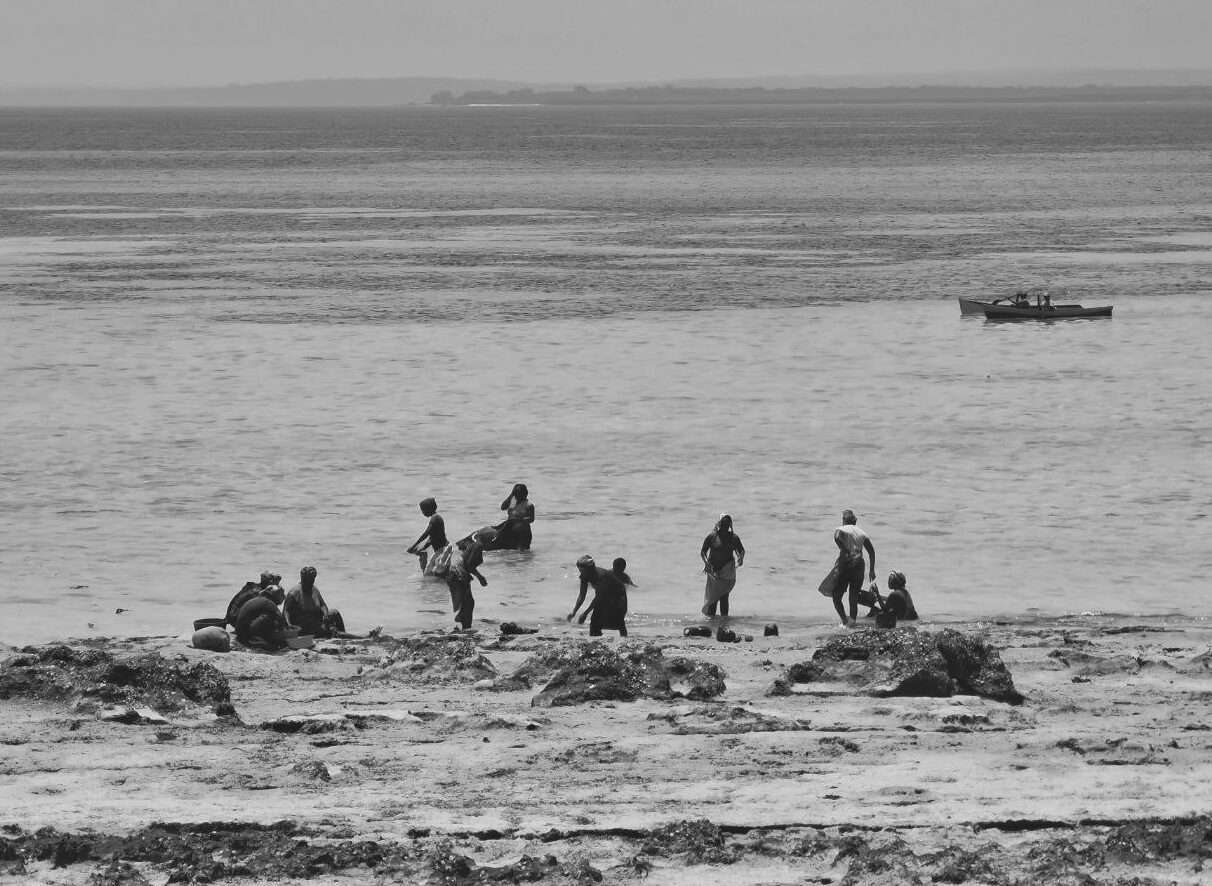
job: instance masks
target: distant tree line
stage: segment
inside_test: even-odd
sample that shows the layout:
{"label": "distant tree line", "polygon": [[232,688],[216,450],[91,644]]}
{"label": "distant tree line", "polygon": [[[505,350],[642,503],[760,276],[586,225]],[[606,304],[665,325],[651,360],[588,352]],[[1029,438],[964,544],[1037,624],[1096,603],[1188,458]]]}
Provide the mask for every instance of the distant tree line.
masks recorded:
{"label": "distant tree line", "polygon": [[531,88],[522,88],[501,92],[478,90],[457,95],[450,91],[441,91],[431,96],[431,105],[462,106],[484,104],[509,105],[637,105],[683,104],[787,104],[928,102],[1059,101],[1120,101],[1163,100],[1212,101],[1212,86],[1104,86],[1090,84],[1078,87],[961,87],[957,86],[768,88],[762,87],[726,88],[710,87],[653,86],[593,90],[580,86],[565,90],[537,91]]}

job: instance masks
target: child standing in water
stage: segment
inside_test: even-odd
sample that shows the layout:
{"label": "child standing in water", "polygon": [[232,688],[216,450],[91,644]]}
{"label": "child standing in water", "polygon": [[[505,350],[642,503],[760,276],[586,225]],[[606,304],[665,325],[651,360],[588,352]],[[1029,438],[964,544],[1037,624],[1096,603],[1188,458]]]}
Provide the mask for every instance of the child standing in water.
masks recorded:
{"label": "child standing in water", "polygon": [[443,518],[437,512],[437,501],[430,496],[419,503],[420,512],[429,519],[426,529],[416,541],[407,549],[407,553],[418,556],[421,569],[425,571],[429,561],[429,552],[427,547],[436,554],[448,546]]}

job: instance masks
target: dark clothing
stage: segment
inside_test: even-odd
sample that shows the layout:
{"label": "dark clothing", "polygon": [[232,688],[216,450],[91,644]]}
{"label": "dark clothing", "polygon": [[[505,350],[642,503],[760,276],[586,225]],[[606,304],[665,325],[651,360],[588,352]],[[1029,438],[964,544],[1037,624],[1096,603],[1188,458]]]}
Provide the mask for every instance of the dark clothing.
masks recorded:
{"label": "dark clothing", "polygon": [[915,620],[919,618],[908,590],[903,588],[897,588],[889,591],[885,598],[885,604],[887,608],[896,614],[898,620]]}
{"label": "dark clothing", "polygon": [[313,586],[310,594],[304,594],[301,585],[292,588],[287,594],[283,604],[283,612],[289,622],[300,629],[300,633],[321,638],[327,638],[346,631],[343,619],[338,610],[328,608],[318,588]]}
{"label": "dark clothing", "polygon": [[732,532],[713,531],[706,536],[701,547],[701,555],[706,556],[708,563],[713,571],[718,571],[727,564],[736,562],[736,555],[744,556],[745,550],[739,536]]}
{"label": "dark clothing", "polygon": [[445,531],[444,520],[440,515],[435,513],[429,519],[428,527],[429,543],[433,550],[438,551],[447,546],[448,542]]}
{"label": "dark clothing", "polygon": [[593,587],[595,594],[592,602],[589,622],[590,636],[600,636],[603,629],[618,630],[621,636],[627,636],[625,618],[628,608],[626,584],[615,572],[595,566],[593,574],[588,577],[582,572],[582,581]]}
{"label": "dark clothing", "polygon": [[235,623],[237,640],[247,645],[264,644],[276,648],[285,645],[284,634],[285,623],[280,612],[272,600],[258,594],[241,607]]}
{"label": "dark clothing", "polygon": [[242,589],[235,594],[229,603],[226,611],[225,624],[233,627],[236,625],[238,616],[243,605],[261,594],[262,588],[258,582],[249,581],[245,583]]}
{"label": "dark clothing", "polygon": [[455,621],[465,630],[470,628],[474,614],[475,602],[471,587],[472,580],[483,560],[483,547],[479,542],[465,540],[462,547],[456,547],[446,579],[450,592]]}
{"label": "dark clothing", "polygon": [[849,615],[852,620],[857,618],[858,600],[858,592],[862,590],[864,578],[864,563],[862,559],[852,560],[846,560],[840,557],[837,565],[839,570],[838,579],[833,591],[833,598],[836,606],[840,606],[841,597],[849,590]]}

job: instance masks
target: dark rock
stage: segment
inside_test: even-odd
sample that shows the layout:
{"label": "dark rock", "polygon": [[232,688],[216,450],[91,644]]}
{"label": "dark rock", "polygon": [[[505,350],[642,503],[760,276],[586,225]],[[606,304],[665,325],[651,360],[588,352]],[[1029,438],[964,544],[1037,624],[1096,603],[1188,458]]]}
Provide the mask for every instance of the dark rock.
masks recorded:
{"label": "dark rock", "polygon": [[779,630],[778,625],[772,623],[764,626],[764,636],[768,637],[773,636],[779,636]]}
{"label": "dark rock", "polygon": [[652,856],[684,855],[687,864],[730,864],[738,860],[739,853],[727,846],[725,836],[720,828],[707,819],[694,820],[682,820],[654,829],[643,843],[640,850],[645,854]]}
{"label": "dark rock", "polygon": [[725,642],[732,643],[739,642],[739,639],[735,632],[730,629],[723,626],[721,626],[717,629],[715,637],[718,642]]}
{"label": "dark rock", "polygon": [[935,633],[906,629],[864,630],[832,638],[814,653],[811,661],[794,664],[770,693],[786,693],[790,683],[828,681],[852,685],[858,692],[879,697],[907,696],[948,697],[956,693],[974,695],[1012,704],[1020,704],[1024,699],[1014,688],[1013,681],[998,652],[981,637],[961,634],[950,629]]}
{"label": "dark rock", "polygon": [[562,706],[597,700],[631,701],[642,696],[659,699],[683,697],[701,699],[714,697],[724,692],[724,672],[713,664],[680,657],[665,659],[659,646],[649,646],[618,651],[601,642],[584,642],[541,651],[522,664],[501,686],[511,688],[533,685],[545,678],[545,685],[532,701],[535,706]]}
{"label": "dark rock", "polygon": [[684,636],[689,637],[710,637],[712,633],[710,628],[706,626],[691,626],[684,629]]}
{"label": "dark rock", "polygon": [[505,622],[500,625],[500,632],[505,635],[516,636],[516,635],[537,634],[538,628],[524,628],[512,622]]}
{"label": "dark rock", "polygon": [[473,637],[461,634],[443,634],[400,639],[382,638],[379,645],[386,647],[387,652],[378,665],[364,670],[362,676],[367,679],[398,679],[410,682],[434,684],[449,684],[472,683],[497,677],[497,672],[489,660],[481,654]]}
{"label": "dark rock", "polygon": [[150,708],[158,712],[179,711],[190,705],[221,706],[230,704],[230,688],[224,675],[210,664],[202,662],[191,664],[171,662],[154,652],[118,659],[99,649],[74,649],[60,644],[39,649],[25,649],[28,654],[12,658],[0,665],[0,698],[20,697],[78,701],[85,698],[109,705]]}

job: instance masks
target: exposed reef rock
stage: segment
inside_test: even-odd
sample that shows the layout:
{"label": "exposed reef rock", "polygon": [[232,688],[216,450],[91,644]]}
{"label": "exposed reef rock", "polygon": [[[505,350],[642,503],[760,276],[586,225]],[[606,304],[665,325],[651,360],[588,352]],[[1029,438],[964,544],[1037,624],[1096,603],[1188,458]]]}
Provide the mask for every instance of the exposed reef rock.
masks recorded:
{"label": "exposed reef rock", "polygon": [[579,642],[541,651],[529,658],[507,678],[498,681],[496,689],[516,690],[543,684],[531,704],[541,707],[571,705],[597,700],[631,701],[643,697],[663,700],[677,698],[704,700],[716,697],[725,691],[724,671],[716,665],[682,657],[665,658],[661,648],[655,645],[627,647],[617,650],[601,642]]}
{"label": "exposed reef rock", "polygon": [[793,664],[769,691],[773,696],[792,693],[791,684],[840,684],[858,693],[881,697],[904,696],[946,697],[957,694],[974,695],[1015,705],[1022,703],[1023,697],[1015,688],[1010,674],[997,651],[979,636],[965,635],[950,629],[935,633],[904,628],[893,630],[865,630],[831,638],[813,654],[811,661]]}
{"label": "exposed reef rock", "polygon": [[44,700],[65,700],[79,711],[117,705],[146,708],[162,713],[179,712],[193,706],[205,706],[224,713],[230,713],[230,690],[226,676],[206,662],[186,663],[169,661],[155,651],[119,659],[100,649],[53,645],[39,648],[30,647],[0,663],[0,699],[23,697]]}

